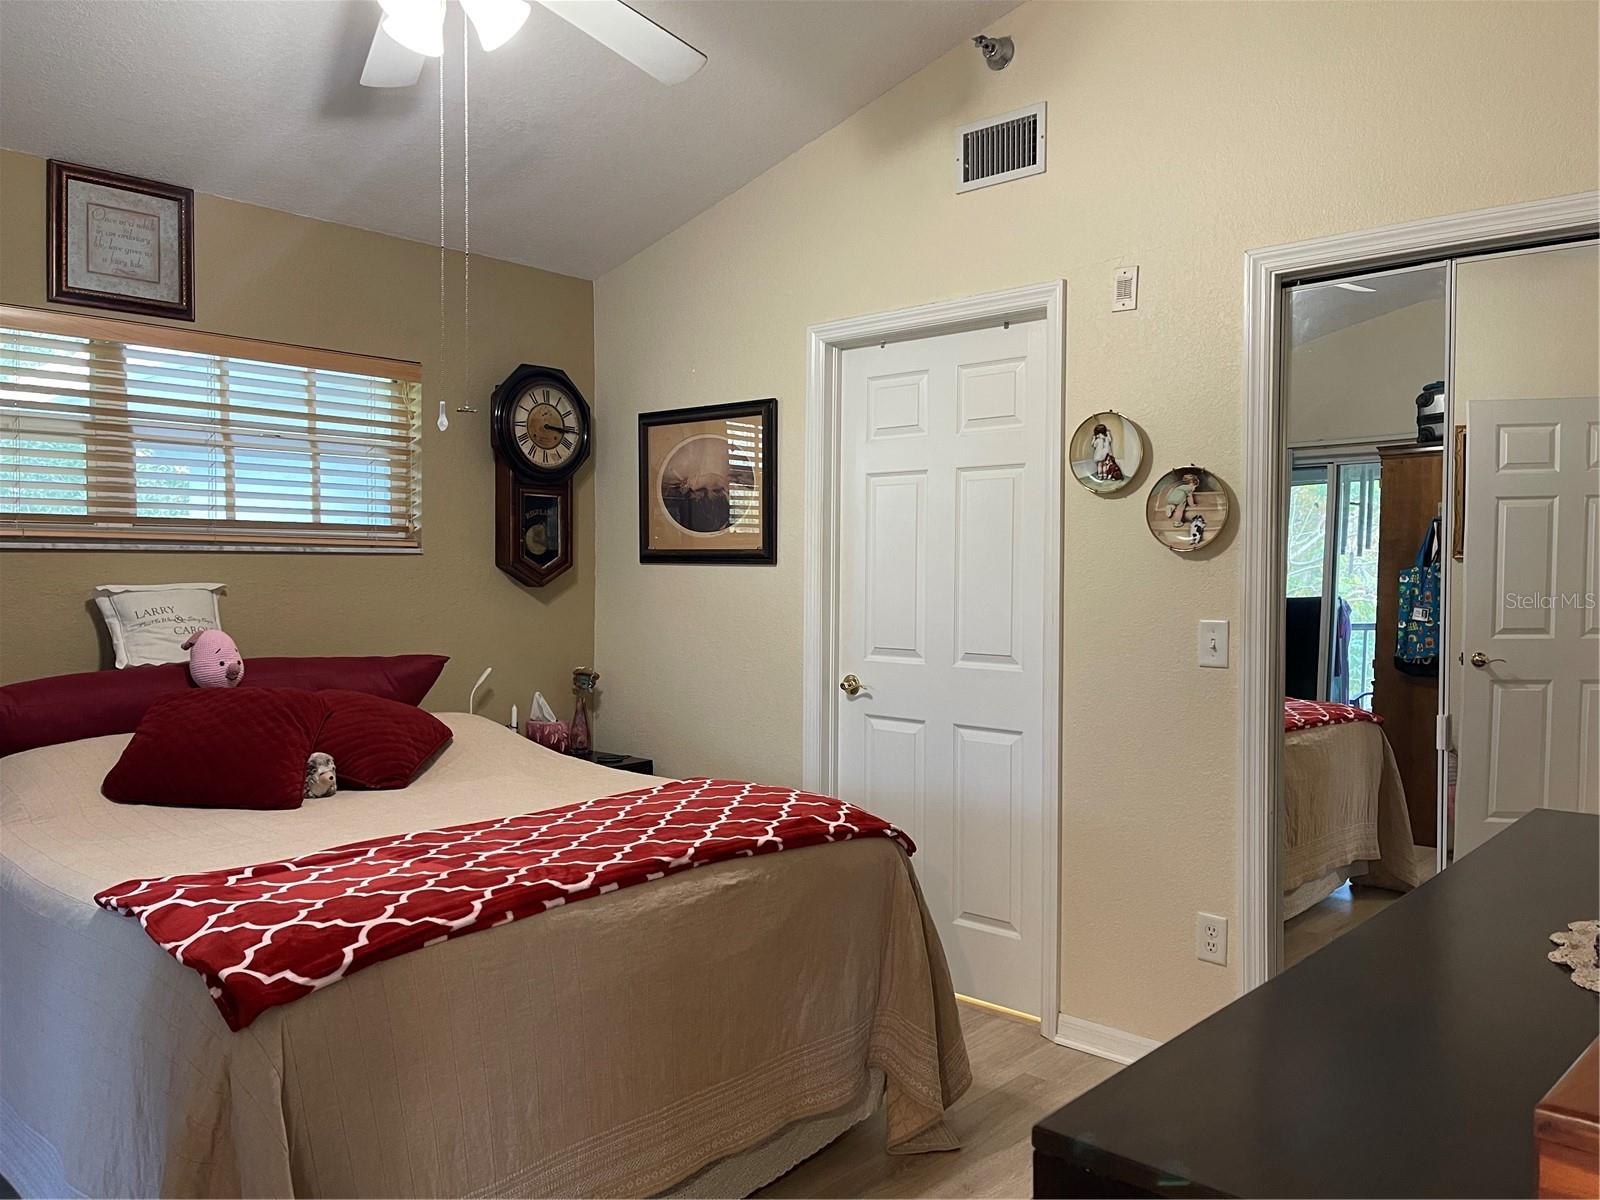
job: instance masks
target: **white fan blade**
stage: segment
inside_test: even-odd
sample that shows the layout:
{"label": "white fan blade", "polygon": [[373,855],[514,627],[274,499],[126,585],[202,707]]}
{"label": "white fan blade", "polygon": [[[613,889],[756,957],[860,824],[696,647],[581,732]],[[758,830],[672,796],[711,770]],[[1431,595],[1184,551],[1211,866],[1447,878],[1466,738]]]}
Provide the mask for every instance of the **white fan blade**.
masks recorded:
{"label": "white fan blade", "polygon": [[619,0],[538,0],[545,7],[661,82],[670,85],[683,82],[696,73],[707,61],[705,55]]}
{"label": "white fan blade", "polygon": [[360,79],[362,85],[375,88],[395,88],[412,86],[417,83],[425,60],[424,56],[400,44],[385,32],[380,19]]}

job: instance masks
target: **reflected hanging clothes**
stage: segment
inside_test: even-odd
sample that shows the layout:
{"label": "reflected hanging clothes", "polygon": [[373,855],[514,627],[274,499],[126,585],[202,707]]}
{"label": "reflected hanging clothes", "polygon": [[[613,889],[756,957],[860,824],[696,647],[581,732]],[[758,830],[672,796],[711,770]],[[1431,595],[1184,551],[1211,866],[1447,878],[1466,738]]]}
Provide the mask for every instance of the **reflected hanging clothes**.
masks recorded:
{"label": "reflected hanging clothes", "polygon": [[1329,686],[1330,700],[1342,703],[1350,703],[1350,680],[1348,668],[1349,651],[1352,634],[1353,611],[1348,601],[1341,597],[1337,601],[1334,616],[1333,651]]}

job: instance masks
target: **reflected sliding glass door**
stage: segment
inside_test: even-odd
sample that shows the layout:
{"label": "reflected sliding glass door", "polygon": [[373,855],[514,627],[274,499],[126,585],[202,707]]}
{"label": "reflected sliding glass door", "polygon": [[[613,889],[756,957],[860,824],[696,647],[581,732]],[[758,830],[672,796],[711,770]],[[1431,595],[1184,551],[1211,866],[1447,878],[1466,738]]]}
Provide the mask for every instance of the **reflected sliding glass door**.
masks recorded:
{"label": "reflected sliding glass door", "polygon": [[1366,709],[1371,707],[1376,624],[1378,518],[1381,504],[1380,468],[1376,455],[1348,455],[1319,461],[1297,454],[1291,480],[1287,551],[1289,600],[1321,599],[1315,610],[1318,627],[1315,696],[1301,697],[1350,703]]}

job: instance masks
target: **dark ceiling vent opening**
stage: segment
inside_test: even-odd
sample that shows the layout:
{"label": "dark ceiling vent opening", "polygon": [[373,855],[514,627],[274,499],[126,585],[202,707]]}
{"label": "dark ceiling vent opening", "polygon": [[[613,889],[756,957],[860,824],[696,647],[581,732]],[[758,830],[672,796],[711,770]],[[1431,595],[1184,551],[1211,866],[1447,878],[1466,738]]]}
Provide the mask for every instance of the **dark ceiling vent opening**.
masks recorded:
{"label": "dark ceiling vent opening", "polygon": [[1045,104],[1041,103],[1018,111],[962,127],[957,132],[957,193],[1042,173],[1045,169]]}

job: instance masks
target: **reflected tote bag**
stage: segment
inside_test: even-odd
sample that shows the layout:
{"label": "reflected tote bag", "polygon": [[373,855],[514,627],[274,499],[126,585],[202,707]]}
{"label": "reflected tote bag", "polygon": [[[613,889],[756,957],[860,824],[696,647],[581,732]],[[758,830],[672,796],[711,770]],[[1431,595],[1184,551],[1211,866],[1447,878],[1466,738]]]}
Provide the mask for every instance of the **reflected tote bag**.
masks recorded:
{"label": "reflected tote bag", "polygon": [[1436,517],[1430,524],[1413,565],[1400,572],[1398,579],[1398,604],[1399,616],[1394,658],[1395,667],[1403,673],[1415,676],[1437,676],[1439,669],[1440,572],[1439,553],[1440,522]]}

